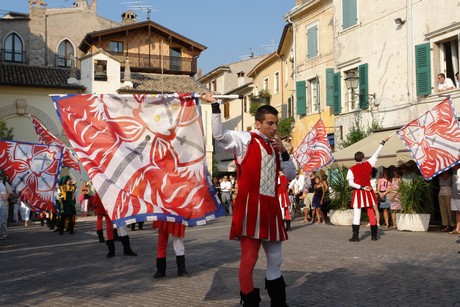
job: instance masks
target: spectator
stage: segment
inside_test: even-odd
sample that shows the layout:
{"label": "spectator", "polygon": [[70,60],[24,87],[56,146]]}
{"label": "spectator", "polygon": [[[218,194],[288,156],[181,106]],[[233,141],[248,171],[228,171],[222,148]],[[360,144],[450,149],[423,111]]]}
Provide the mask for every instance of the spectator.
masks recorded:
{"label": "spectator", "polygon": [[230,181],[228,180],[228,176],[224,176],[220,185],[222,202],[227,214],[232,215],[233,212],[232,207],[232,199],[231,195],[232,185]]}
{"label": "spectator", "polygon": [[452,218],[451,209],[452,185],[452,177],[449,170],[448,170],[440,174],[439,179],[439,192],[438,197],[441,216],[442,223],[442,227],[441,231],[445,232],[449,232],[456,226]]}
{"label": "spectator", "polygon": [[438,85],[438,91],[441,92],[451,90],[455,88],[455,86],[453,82],[450,78],[446,78],[446,77],[444,73],[440,73],[437,75]]}
{"label": "spectator", "polygon": [[75,205],[76,203],[75,194],[76,187],[74,179],[73,181],[70,176],[63,176],[60,181],[61,205],[61,214],[59,226],[59,234],[62,235],[65,227],[66,220],[68,220],[68,229],[70,234],[74,234],[74,221],[75,221],[74,217],[76,214],[76,210]]}
{"label": "spectator", "polygon": [[389,229],[389,213],[390,203],[388,195],[387,197],[389,182],[388,168],[383,168],[382,174],[377,183],[377,187],[379,203],[379,208],[384,210],[383,211],[383,215],[385,223],[385,228]]}
{"label": "spectator", "polygon": [[283,219],[285,222],[287,232],[291,230],[291,224],[290,205],[290,201],[288,192],[289,186],[289,182],[287,178],[282,171],[279,172],[278,183],[278,195]]}
{"label": "spectator", "polygon": [[395,167],[391,167],[391,173],[392,175],[388,189],[388,193],[390,202],[391,217],[392,221],[392,229],[396,229],[397,228],[396,219],[396,214],[400,212],[402,204],[401,203],[399,189],[399,185],[401,181],[401,175],[399,169]]}
{"label": "spectator", "polygon": [[[326,187],[325,186],[319,177],[320,176],[315,176],[314,181],[314,193],[312,201],[312,211],[314,210],[317,218],[317,224],[321,223],[325,224],[325,221],[323,213],[321,209],[322,204],[323,204],[326,191]],[[314,223],[314,214],[312,213],[312,218],[311,223]]]}
{"label": "spectator", "polygon": [[[301,223],[305,223],[315,219],[314,218],[315,210],[314,211],[312,207],[312,203],[314,192],[314,181],[315,175],[312,171],[305,181],[302,198],[303,198],[304,204],[305,205],[303,209],[304,217],[304,218],[301,222]],[[311,212],[311,219],[309,219],[309,212]]]}
{"label": "spectator", "polygon": [[458,164],[453,167],[452,184],[451,210],[455,213],[456,223],[456,228],[449,233],[452,234],[460,234],[460,164]]}
{"label": "spectator", "polygon": [[81,213],[82,217],[86,217],[88,209],[89,195],[90,190],[87,184],[87,181],[83,181],[81,186],[79,199],[82,198],[80,203],[81,207]]}
{"label": "spectator", "polygon": [[8,202],[9,194],[7,190],[6,184],[6,180],[0,180],[0,239],[6,239],[7,235],[7,222],[6,222],[8,215]]}
{"label": "spectator", "polygon": [[460,80],[459,73],[458,71],[455,75],[455,78],[456,88],[460,88]]}

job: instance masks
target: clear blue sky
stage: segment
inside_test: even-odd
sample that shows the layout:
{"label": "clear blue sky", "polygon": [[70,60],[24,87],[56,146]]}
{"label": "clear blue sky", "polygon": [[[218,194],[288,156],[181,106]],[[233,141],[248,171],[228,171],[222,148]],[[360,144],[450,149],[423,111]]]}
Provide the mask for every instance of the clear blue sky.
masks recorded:
{"label": "clear blue sky", "polygon": [[[295,6],[295,0],[137,0],[97,0],[97,11],[98,15],[121,23],[121,14],[129,9],[129,6],[152,6],[151,20],[207,47],[198,60],[198,65],[204,75],[220,65],[241,61],[242,57],[252,52],[256,55],[269,53],[277,49],[285,23],[283,16]],[[28,0],[0,0],[0,16],[9,11],[28,13]],[[43,0],[48,4],[48,8],[71,7],[75,0]],[[137,14],[140,21],[146,20],[147,16],[146,11],[132,8]]]}

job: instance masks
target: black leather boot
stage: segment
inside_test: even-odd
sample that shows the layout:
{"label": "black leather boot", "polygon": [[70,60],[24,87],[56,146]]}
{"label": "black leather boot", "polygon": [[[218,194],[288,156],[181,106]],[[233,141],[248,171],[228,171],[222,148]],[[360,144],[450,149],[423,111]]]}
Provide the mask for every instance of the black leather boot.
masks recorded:
{"label": "black leather boot", "polygon": [[131,226],[131,231],[135,231],[135,224],[137,223],[132,223]]}
{"label": "black leather boot", "polygon": [[103,230],[97,230],[97,232],[98,238],[100,243],[104,243],[105,241],[103,234]]}
{"label": "black leather boot", "polygon": [[360,225],[352,225],[352,229],[353,233],[352,234],[352,238],[349,239],[349,241],[354,242],[359,242],[359,231]]}
{"label": "black leather boot", "polygon": [[122,243],[123,247],[123,251],[124,255],[131,256],[137,256],[137,254],[133,252],[130,246],[129,236],[127,235],[119,238]]}
{"label": "black leather boot", "polygon": [[265,278],[265,287],[271,300],[271,307],[289,307],[286,303],[286,290],[285,292],[286,285],[283,276],[280,277],[274,280],[266,280]]}
{"label": "black leather boot", "polygon": [[178,272],[178,276],[183,277],[191,277],[191,275],[186,271],[185,264],[185,256],[183,255],[181,256],[176,256],[176,260]]}
{"label": "black leather boot", "polygon": [[106,243],[108,247],[109,253],[107,254],[107,258],[109,258],[114,257],[115,253],[115,248],[114,241],[112,240],[107,240]]}
{"label": "black leather boot", "polygon": [[156,265],[157,271],[154,275],[153,277],[156,278],[160,278],[165,276],[166,270],[166,258],[156,258]]}
{"label": "black leather boot", "polygon": [[112,240],[116,241],[120,241],[120,237],[118,236],[118,232],[116,228],[113,228],[113,235],[114,239]]}
{"label": "black leather boot", "polygon": [[260,297],[260,292],[259,288],[253,288],[255,289],[251,292],[247,294],[243,294],[240,290],[241,301],[240,299],[240,304],[244,306],[242,307],[258,307],[261,300]]}
{"label": "black leather boot", "polygon": [[140,222],[138,223],[139,229],[139,230],[143,230],[143,226],[144,222]]}
{"label": "black leather boot", "polygon": [[371,230],[371,240],[375,240],[374,241],[378,240],[378,226],[376,225],[372,225],[370,226]]}

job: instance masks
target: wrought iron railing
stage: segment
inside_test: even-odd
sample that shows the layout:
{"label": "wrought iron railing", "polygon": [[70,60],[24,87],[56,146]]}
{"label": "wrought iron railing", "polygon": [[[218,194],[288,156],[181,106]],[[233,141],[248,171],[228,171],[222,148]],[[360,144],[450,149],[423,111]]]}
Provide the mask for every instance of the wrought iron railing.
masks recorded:
{"label": "wrought iron railing", "polygon": [[26,59],[27,59],[25,51],[17,51],[9,49],[0,49],[0,61],[4,62],[21,63],[26,63]]}

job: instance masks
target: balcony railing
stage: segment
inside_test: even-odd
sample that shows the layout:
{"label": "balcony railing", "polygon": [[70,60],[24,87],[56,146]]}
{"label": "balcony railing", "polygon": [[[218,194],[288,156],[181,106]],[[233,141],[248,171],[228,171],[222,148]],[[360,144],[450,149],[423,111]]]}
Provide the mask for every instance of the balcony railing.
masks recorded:
{"label": "balcony railing", "polygon": [[133,53],[121,53],[108,51],[112,56],[121,62],[122,69],[125,67],[127,56],[129,59],[129,64],[131,71],[149,72],[156,73],[177,74],[186,74],[192,76],[197,73],[197,62],[196,58],[175,57]]}
{"label": "balcony railing", "polygon": [[55,55],[55,59],[56,67],[64,67],[69,68],[72,66],[72,62],[75,62],[75,57],[69,56]]}
{"label": "balcony railing", "polygon": [[9,49],[0,49],[0,61],[4,62],[21,63],[26,63],[26,59],[27,59],[25,51],[16,51]]}

